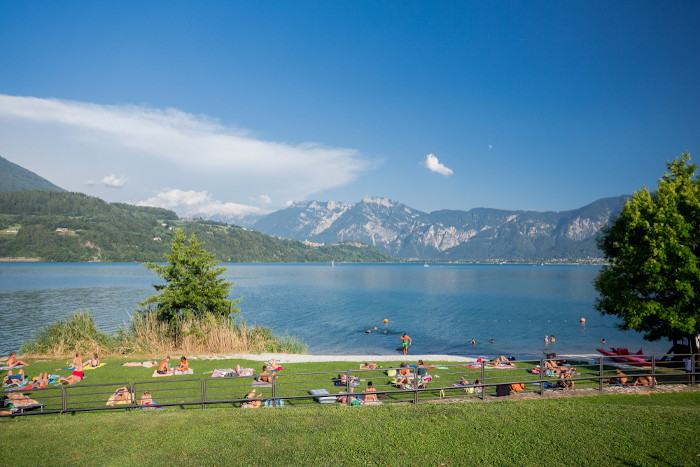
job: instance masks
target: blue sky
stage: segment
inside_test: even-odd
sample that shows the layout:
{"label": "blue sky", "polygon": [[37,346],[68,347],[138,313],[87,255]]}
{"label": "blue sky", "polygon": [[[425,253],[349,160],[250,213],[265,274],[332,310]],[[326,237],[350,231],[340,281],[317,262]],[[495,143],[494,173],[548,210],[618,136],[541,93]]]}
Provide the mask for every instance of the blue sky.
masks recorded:
{"label": "blue sky", "polygon": [[559,211],[577,208],[603,197],[629,194],[643,186],[654,188],[668,161],[683,151],[700,154],[700,2],[694,1],[329,1],[215,1],[23,2],[0,0],[0,155],[68,189],[98,196],[106,200],[161,205],[184,215],[240,215],[282,209],[289,201],[307,199],[358,202],[364,195],[388,197],[420,210],[490,208]]}

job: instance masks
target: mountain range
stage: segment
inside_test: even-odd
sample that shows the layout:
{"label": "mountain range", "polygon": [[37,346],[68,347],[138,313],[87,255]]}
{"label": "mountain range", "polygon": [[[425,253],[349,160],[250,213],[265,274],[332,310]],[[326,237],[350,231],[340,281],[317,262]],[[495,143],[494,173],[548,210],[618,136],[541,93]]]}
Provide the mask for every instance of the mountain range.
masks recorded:
{"label": "mountain range", "polygon": [[366,196],[361,202],[353,203],[307,201],[294,203],[287,208],[270,214],[257,220],[252,227],[260,232],[281,237],[323,243],[332,243],[349,240],[369,244],[397,259],[428,259],[454,261],[522,261],[589,260],[599,259],[602,255],[596,244],[597,234],[622,208],[628,196],[604,198],[578,209],[560,212],[514,211],[484,208],[477,208],[466,211],[454,210],[441,210],[427,213],[416,210],[393,200]]}
{"label": "mountain range", "polygon": [[[308,245],[362,244],[373,246],[382,253],[399,260],[480,261],[597,261],[602,255],[596,244],[597,235],[608,222],[619,213],[629,196],[603,198],[577,209],[559,212],[516,211],[485,208],[466,210],[442,210],[426,213],[389,199],[367,196],[357,203],[306,201],[295,202],[286,208],[241,224],[262,234],[304,242]],[[32,190],[66,192],[61,188],[23,168],[0,157],[0,192]],[[178,216],[169,211],[132,208],[128,215],[148,216],[171,222]],[[88,198],[64,197],[57,206],[73,203],[87,203]],[[123,212],[127,205],[116,204],[99,209]],[[231,247],[220,244],[222,257],[232,257]],[[262,261],[296,257],[282,254],[275,256],[264,255]],[[388,258],[371,254],[364,251],[365,259],[383,260]],[[137,247],[129,256],[130,260],[138,260],[139,255]],[[150,229],[142,238],[152,238],[158,230]],[[258,238],[255,250],[262,254],[260,246],[266,242]],[[319,256],[304,253],[309,261],[313,257],[329,258],[327,254]],[[245,255],[246,260],[255,262],[255,256]],[[12,222],[19,223],[16,210]],[[280,251],[286,251],[287,245],[279,245]],[[209,233],[212,227],[201,226]],[[6,207],[0,214],[9,214]],[[244,244],[238,243],[237,248],[245,248]],[[89,204],[95,205],[95,199],[90,199]],[[59,216],[59,210],[50,213]],[[128,247],[135,248],[132,240]],[[66,211],[65,216],[75,215]]]}

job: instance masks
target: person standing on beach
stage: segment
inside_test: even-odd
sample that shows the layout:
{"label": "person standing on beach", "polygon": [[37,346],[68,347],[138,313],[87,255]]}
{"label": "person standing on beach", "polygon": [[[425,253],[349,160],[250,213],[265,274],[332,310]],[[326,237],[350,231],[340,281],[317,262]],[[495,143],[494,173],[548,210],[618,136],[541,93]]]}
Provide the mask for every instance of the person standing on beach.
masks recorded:
{"label": "person standing on beach", "polygon": [[412,345],[412,339],[404,332],[402,336],[400,338],[402,342],[402,347],[403,355],[407,355],[409,345]]}

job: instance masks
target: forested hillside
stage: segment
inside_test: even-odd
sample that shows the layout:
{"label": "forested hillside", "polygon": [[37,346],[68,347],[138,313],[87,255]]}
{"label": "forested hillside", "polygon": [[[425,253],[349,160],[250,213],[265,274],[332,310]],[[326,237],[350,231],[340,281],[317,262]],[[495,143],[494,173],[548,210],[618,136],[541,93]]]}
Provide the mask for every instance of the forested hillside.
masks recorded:
{"label": "forested hillside", "polygon": [[57,186],[38,175],[0,156],[0,192],[10,191],[31,190],[60,191],[65,191],[64,189]]}
{"label": "forested hillside", "polygon": [[355,244],[312,246],[298,241],[279,239],[231,225],[210,221],[179,219],[175,213],[164,209],[106,202],[100,199],[77,193],[42,191],[18,191],[0,193],[0,258],[33,258],[48,261],[161,261],[168,250],[174,229],[181,228],[187,232],[196,234],[199,240],[205,242],[205,248],[222,261],[231,262],[324,262],[337,261],[366,262],[384,262],[392,259],[373,248]]}

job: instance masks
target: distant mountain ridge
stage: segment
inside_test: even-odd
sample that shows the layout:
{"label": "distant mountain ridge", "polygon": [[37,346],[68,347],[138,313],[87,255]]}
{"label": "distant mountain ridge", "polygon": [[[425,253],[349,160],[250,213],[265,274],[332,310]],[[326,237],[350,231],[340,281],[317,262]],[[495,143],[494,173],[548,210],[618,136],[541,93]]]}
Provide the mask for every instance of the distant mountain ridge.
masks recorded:
{"label": "distant mountain ridge", "polygon": [[34,173],[0,156],[0,192],[35,190],[50,191],[67,191]]}
{"label": "distant mountain ridge", "polygon": [[370,244],[398,259],[424,259],[466,261],[505,260],[583,260],[602,256],[596,245],[596,237],[601,228],[620,212],[628,196],[604,198],[578,209],[560,212],[514,211],[484,208],[476,208],[468,211],[442,210],[426,213],[389,199],[366,196],[360,203],[306,201],[293,203],[287,208],[263,217],[253,224],[254,229],[270,235],[322,243],[332,243],[349,240]]}

